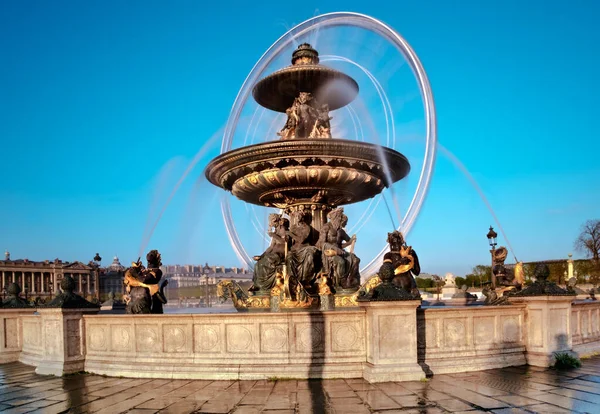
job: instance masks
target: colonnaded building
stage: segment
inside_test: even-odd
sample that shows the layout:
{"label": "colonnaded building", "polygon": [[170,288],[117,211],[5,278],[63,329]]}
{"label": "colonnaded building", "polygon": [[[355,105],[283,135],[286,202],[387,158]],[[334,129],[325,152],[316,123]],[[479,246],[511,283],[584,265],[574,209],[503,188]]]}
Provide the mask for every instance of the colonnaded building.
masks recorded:
{"label": "colonnaded building", "polygon": [[60,282],[66,275],[70,275],[76,282],[76,293],[84,297],[99,297],[99,266],[93,262],[87,265],[79,261],[68,262],[57,259],[53,261],[31,261],[27,259],[11,260],[10,253],[6,250],[4,260],[0,260],[0,269],[2,288],[4,295],[9,284],[16,283],[21,287],[22,294],[26,297],[32,299],[39,298],[47,301],[59,291]]}

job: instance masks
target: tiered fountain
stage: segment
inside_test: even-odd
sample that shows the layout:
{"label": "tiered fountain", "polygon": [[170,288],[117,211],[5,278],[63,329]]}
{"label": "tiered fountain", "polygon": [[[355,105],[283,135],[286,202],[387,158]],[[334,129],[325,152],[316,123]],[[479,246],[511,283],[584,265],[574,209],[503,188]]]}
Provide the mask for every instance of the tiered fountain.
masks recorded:
{"label": "tiered fountain", "polygon": [[320,64],[318,52],[308,44],[302,44],[292,54],[292,64],[262,79],[254,86],[253,97],[263,107],[287,114],[287,121],[279,133],[279,139],[236,149],[222,154],[211,161],[204,172],[208,180],[246,202],[281,209],[284,214],[270,216],[271,246],[261,256],[256,256],[254,283],[249,296],[230,285],[237,309],[302,308],[316,306],[318,292],[322,299],[332,291],[337,306],[355,302],[360,283],[358,268],[359,259],[352,253],[356,239],[347,235],[344,228],[348,219],[340,206],[369,199],[408,174],[410,166],[406,157],[392,149],[364,142],[334,138],[330,126],[330,112],[348,105],[359,94],[356,81],[344,73]]}

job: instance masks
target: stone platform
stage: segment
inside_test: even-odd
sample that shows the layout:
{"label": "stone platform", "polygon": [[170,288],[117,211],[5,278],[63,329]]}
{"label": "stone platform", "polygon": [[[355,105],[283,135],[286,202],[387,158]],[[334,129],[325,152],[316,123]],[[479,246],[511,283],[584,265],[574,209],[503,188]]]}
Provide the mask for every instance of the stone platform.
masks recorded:
{"label": "stone platform", "polygon": [[52,414],[65,412],[76,413],[183,413],[282,414],[325,413],[330,414],[460,413],[597,413],[600,400],[600,356],[584,360],[582,368],[568,371],[522,366],[468,373],[436,375],[427,381],[393,382],[370,384],[362,379],[251,381],[225,381],[110,378],[87,374],[77,374],[60,378],[35,374],[34,368],[17,362],[0,365],[0,411],[4,413],[37,413]]}

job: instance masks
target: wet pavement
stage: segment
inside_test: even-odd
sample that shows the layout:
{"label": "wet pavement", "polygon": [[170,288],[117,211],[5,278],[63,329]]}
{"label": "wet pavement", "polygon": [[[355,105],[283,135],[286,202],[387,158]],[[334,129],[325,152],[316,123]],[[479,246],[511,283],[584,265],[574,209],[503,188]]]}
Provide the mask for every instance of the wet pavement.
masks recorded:
{"label": "wet pavement", "polygon": [[370,384],[361,379],[297,381],[293,380],[257,381],[163,380],[112,378],[88,374],[78,374],[62,378],[36,375],[33,368],[19,363],[0,365],[0,411],[4,413],[162,413],[222,413],[251,414],[263,412],[267,414],[318,413],[345,414],[378,413],[384,414],[405,413],[473,413],[482,412],[505,413],[600,413],[600,357],[583,360],[583,368],[565,371],[524,366],[468,373],[437,375],[427,381],[395,383]]}

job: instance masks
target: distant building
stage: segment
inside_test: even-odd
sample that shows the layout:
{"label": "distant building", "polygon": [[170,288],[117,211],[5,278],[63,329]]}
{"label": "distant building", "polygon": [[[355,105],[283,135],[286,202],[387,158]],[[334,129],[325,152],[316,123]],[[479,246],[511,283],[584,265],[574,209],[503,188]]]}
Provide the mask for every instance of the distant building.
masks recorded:
{"label": "distant building", "polygon": [[32,298],[37,297],[47,299],[55,295],[59,290],[60,281],[68,274],[75,280],[77,294],[85,297],[89,295],[98,297],[98,278],[99,274],[97,266],[92,262],[87,265],[80,262],[64,262],[58,259],[41,261],[31,261],[27,259],[20,259],[12,260],[7,250],[4,260],[0,261],[0,272],[3,293],[7,289],[9,284],[14,282],[19,284],[23,293]]}
{"label": "distant building", "polygon": [[227,279],[239,282],[251,281],[254,274],[246,269],[237,267],[227,268],[223,266],[210,266],[206,263],[205,266],[197,265],[165,265],[160,268],[163,270],[163,276],[169,279],[169,288],[192,287],[206,285],[208,280],[209,285],[217,284],[219,281]]}
{"label": "distant building", "polygon": [[112,263],[101,271],[99,279],[100,283],[100,296],[103,298],[111,292],[115,294],[124,294],[124,275],[126,268],[121,265],[117,256],[115,256]]}

